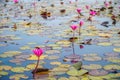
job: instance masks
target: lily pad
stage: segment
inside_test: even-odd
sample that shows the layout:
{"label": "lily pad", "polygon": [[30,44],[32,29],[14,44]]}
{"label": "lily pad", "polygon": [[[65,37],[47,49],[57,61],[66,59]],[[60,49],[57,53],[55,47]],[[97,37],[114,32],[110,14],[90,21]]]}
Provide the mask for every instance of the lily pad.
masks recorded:
{"label": "lily pad", "polygon": [[24,79],[28,79],[28,76],[27,76],[23,74],[17,74],[10,76],[9,79],[12,79],[15,80],[13,79],[17,80]]}
{"label": "lily pad", "polygon": [[54,59],[58,59],[59,57],[60,56],[51,55],[53,56],[48,56],[47,59],[54,60]]}
{"label": "lily pad", "polygon": [[49,54],[55,54],[62,53],[58,50],[48,50],[44,53]]}
{"label": "lily pad", "polygon": [[[26,68],[32,70],[30,69],[35,69],[36,64],[28,64],[26,67]],[[40,63],[38,67],[40,68],[43,68]]]}
{"label": "lily pad", "polygon": [[56,44],[61,45],[66,45],[71,44],[71,42],[67,40],[60,40],[62,41],[57,41]]}
{"label": "lily pad", "polygon": [[49,64],[54,65],[61,65],[61,62],[54,61],[56,62],[52,62]]}
{"label": "lily pad", "polygon": [[24,73],[22,72],[27,71],[29,70],[24,67],[14,67],[10,70],[13,72],[20,73]]}
{"label": "lily pad", "polygon": [[87,73],[88,73],[88,71],[83,69],[79,70],[73,69],[71,71],[70,69],[67,73],[68,75],[73,76],[81,76]]}
{"label": "lily pad", "polygon": [[109,42],[101,42],[103,43],[99,43],[96,45],[103,46],[111,46],[113,44]]}
{"label": "lily pad", "polygon": [[69,80],[81,80],[77,77],[75,77],[71,76],[70,75]]}
{"label": "lily pad", "polygon": [[108,72],[104,70],[91,70],[89,73],[90,75],[95,76],[103,76],[108,74]]}
{"label": "lily pad", "polygon": [[51,70],[49,71],[60,72],[64,72],[68,71],[68,68],[58,67],[56,67]]}
{"label": "lily pad", "polygon": [[8,52],[4,52],[3,54],[0,54],[0,57],[4,58],[8,57],[12,57],[21,53],[22,52],[16,51],[6,51]]}
{"label": "lily pad", "polygon": [[0,65],[0,70],[11,70],[13,68],[10,66],[6,65],[2,65],[1,67]]}
{"label": "lily pad", "polygon": [[68,68],[71,66],[68,64],[62,64],[60,65],[59,66],[59,67]]}
{"label": "lily pad", "polygon": [[3,75],[8,75],[8,72],[2,71],[0,71],[0,76]]}
{"label": "lily pad", "polygon": [[25,50],[30,49],[30,46],[24,46],[20,47],[21,50]]}
{"label": "lily pad", "polygon": [[[26,59],[28,60],[38,60],[38,57],[36,55],[32,54],[29,56],[30,57]],[[40,59],[44,59],[48,57],[48,55],[42,55],[41,54]]]}
{"label": "lily pad", "polygon": [[57,80],[69,80],[69,79],[65,77],[61,77]]}
{"label": "lily pad", "polygon": [[119,52],[120,54],[120,48],[115,48],[113,49],[115,52]]}
{"label": "lily pad", "polygon": [[101,65],[97,64],[91,64],[89,65],[83,65],[82,68],[90,70],[97,69],[101,69],[103,67]]}
{"label": "lily pad", "polygon": [[84,55],[83,59],[87,61],[98,61],[102,60],[102,58],[96,54],[84,54],[83,57]]}
{"label": "lily pad", "polygon": [[11,59],[13,60],[9,60],[9,62],[16,63],[20,63],[26,60],[22,59]]}
{"label": "lily pad", "polygon": [[114,64],[110,64],[103,67],[105,70],[120,70],[120,65]]}

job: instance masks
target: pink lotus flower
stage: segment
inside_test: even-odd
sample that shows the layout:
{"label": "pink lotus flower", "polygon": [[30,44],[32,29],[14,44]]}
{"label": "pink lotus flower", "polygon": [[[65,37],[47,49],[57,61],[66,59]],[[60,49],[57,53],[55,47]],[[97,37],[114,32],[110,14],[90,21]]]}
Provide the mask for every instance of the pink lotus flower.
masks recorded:
{"label": "pink lotus flower", "polygon": [[80,28],[84,23],[84,21],[80,21],[79,25],[80,23]]}
{"label": "pink lotus flower", "polygon": [[81,8],[77,8],[77,12],[80,13],[81,13]]}
{"label": "pink lotus flower", "polygon": [[91,7],[87,5],[85,6],[87,10],[88,9]]}
{"label": "pink lotus flower", "polygon": [[96,15],[96,11],[91,10],[90,13],[90,15],[95,16]]}
{"label": "pink lotus flower", "polygon": [[32,50],[34,53],[38,58],[36,66],[33,72],[33,78],[35,78],[35,74],[37,70],[39,64],[40,58],[40,57],[43,53],[43,50],[41,48],[37,47],[36,46],[34,50]]}
{"label": "pink lotus flower", "polygon": [[18,0],[13,0],[14,3],[18,3]]}
{"label": "pink lotus flower", "polygon": [[33,51],[36,56],[39,57],[43,54],[43,50],[41,48],[37,47],[33,50]]}
{"label": "pink lotus flower", "polygon": [[106,6],[104,7],[106,7],[110,6],[109,5],[108,1],[107,3],[106,1],[104,5]]}
{"label": "pink lotus flower", "polygon": [[82,45],[80,45],[80,49],[84,48],[84,46]]}
{"label": "pink lotus flower", "polygon": [[70,26],[72,30],[75,30],[79,27],[76,25],[72,25]]}

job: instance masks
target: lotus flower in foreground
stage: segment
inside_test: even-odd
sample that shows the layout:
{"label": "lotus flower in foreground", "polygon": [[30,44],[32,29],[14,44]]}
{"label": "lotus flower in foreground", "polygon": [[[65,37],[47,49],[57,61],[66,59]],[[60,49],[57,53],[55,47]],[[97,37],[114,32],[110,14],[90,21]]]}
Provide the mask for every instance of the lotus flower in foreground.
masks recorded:
{"label": "lotus flower in foreground", "polygon": [[79,27],[76,25],[72,25],[70,26],[72,30],[75,30]]}

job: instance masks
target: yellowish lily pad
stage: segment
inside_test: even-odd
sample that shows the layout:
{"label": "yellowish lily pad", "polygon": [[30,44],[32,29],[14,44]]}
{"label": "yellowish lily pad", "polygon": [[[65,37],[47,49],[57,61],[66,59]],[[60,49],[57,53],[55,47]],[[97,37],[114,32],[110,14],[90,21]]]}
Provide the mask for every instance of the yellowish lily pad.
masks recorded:
{"label": "yellowish lily pad", "polygon": [[19,79],[23,78],[21,79],[27,79],[29,77],[23,74],[16,74],[9,77],[9,79],[21,80]]}
{"label": "yellowish lily pad", "polygon": [[103,67],[101,65],[97,64],[92,64],[88,65],[83,65],[82,68],[90,70],[89,69],[91,70],[92,69],[101,69]]}
{"label": "yellowish lily pad", "polygon": [[[38,57],[36,55],[32,54],[31,54],[29,58],[26,59],[29,60],[38,60]],[[48,55],[42,55],[41,54],[40,59],[44,59],[48,57]]]}
{"label": "yellowish lily pad", "polygon": [[120,52],[120,48],[114,48],[113,50],[116,52]]}

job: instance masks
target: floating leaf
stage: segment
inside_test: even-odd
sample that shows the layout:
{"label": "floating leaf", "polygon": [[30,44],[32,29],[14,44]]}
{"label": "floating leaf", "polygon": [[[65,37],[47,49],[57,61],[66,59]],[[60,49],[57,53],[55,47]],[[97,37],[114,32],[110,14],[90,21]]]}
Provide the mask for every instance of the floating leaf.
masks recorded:
{"label": "floating leaf", "polygon": [[102,58],[96,54],[84,54],[83,57],[84,55],[83,59],[87,61],[98,61],[102,60]]}
{"label": "floating leaf", "polygon": [[[31,54],[29,58],[26,59],[29,60],[38,60],[38,57],[36,55],[32,54],[32,56]],[[42,55],[41,54],[40,59],[44,59],[48,57],[48,55]]]}
{"label": "floating leaf", "polygon": [[31,55],[25,54],[22,54],[15,56],[15,58],[20,59],[25,59],[29,57]]}
{"label": "floating leaf", "polygon": [[120,54],[116,53],[105,53],[104,55],[107,57],[116,57],[120,55]]}
{"label": "floating leaf", "polygon": [[120,52],[120,48],[114,48],[113,50],[116,52]]}
{"label": "floating leaf", "polygon": [[62,64],[60,65],[59,66],[59,67],[68,68],[71,66],[68,64]]}
{"label": "floating leaf", "polygon": [[54,61],[56,62],[52,62],[49,64],[54,65],[61,65],[61,62]]}
{"label": "floating leaf", "polygon": [[56,59],[60,58],[58,57],[60,56],[55,56],[54,55],[46,57],[51,60]]}
{"label": "floating leaf", "polygon": [[105,70],[120,70],[120,66],[116,64],[110,64],[103,67]]}
{"label": "floating leaf", "polygon": [[14,67],[10,70],[13,72],[19,73],[23,73],[24,71],[28,71],[28,69],[26,69],[23,67]]}
{"label": "floating leaf", "polygon": [[5,57],[10,57],[20,54],[22,52],[16,51],[6,51],[8,52],[4,52],[3,54],[0,54],[0,57],[7,58]]}
{"label": "floating leaf", "polygon": [[26,43],[29,45],[38,44],[35,42],[28,42],[30,43]]}
{"label": "floating leaf", "polygon": [[103,43],[99,43],[96,45],[105,46],[111,46],[113,44],[109,42],[101,42]]}
{"label": "floating leaf", "polygon": [[13,68],[10,66],[6,65],[2,65],[1,67],[0,65],[0,70],[11,70]]}
{"label": "floating leaf", "polygon": [[75,69],[80,70],[82,65],[82,62],[78,62],[76,63],[75,63],[72,65]]}
{"label": "floating leaf", "polygon": [[0,71],[0,76],[3,75],[8,75],[8,72],[2,71]]}
{"label": "floating leaf", "polygon": [[24,59],[11,59],[13,60],[9,60],[9,62],[15,63],[19,63],[25,61]]}
{"label": "floating leaf", "polygon": [[79,70],[79,71],[75,69],[71,69],[73,70],[69,70],[67,73],[68,75],[73,76],[80,76],[85,74],[89,71],[83,69]]}
{"label": "floating leaf", "polygon": [[58,50],[48,50],[44,53],[49,54],[51,54],[62,53]]}
{"label": "floating leaf", "polygon": [[26,50],[31,48],[28,46],[23,46],[19,48],[22,50]]}
{"label": "floating leaf", "polygon": [[103,70],[91,70],[89,73],[90,75],[95,76],[100,76],[107,75],[109,73],[107,71]]}
{"label": "floating leaf", "polygon": [[57,80],[68,80],[70,79],[63,77],[61,77]]}
{"label": "floating leaf", "polygon": [[66,45],[71,44],[71,42],[67,40],[63,40],[56,42],[56,44],[61,45]]}
{"label": "floating leaf", "polygon": [[81,80],[77,77],[75,77],[71,76],[70,75],[69,80]]}
{"label": "floating leaf", "polygon": [[82,68],[87,69],[91,69],[89,70],[94,69],[101,69],[103,67],[101,65],[95,64],[91,64],[89,65],[83,65]]}
{"label": "floating leaf", "polygon": [[14,80],[20,80],[22,78],[23,79],[27,79],[29,77],[23,74],[16,74],[11,76],[10,75],[9,79],[14,79],[12,80],[16,79]]}
{"label": "floating leaf", "polygon": [[68,68],[58,67],[54,68],[50,71],[59,72],[64,72],[68,71]]}
{"label": "floating leaf", "polygon": [[[29,69],[35,69],[36,64],[29,64],[25,67]],[[39,68],[43,68],[40,63],[39,66],[38,66]],[[41,63],[41,62],[40,62]]]}

